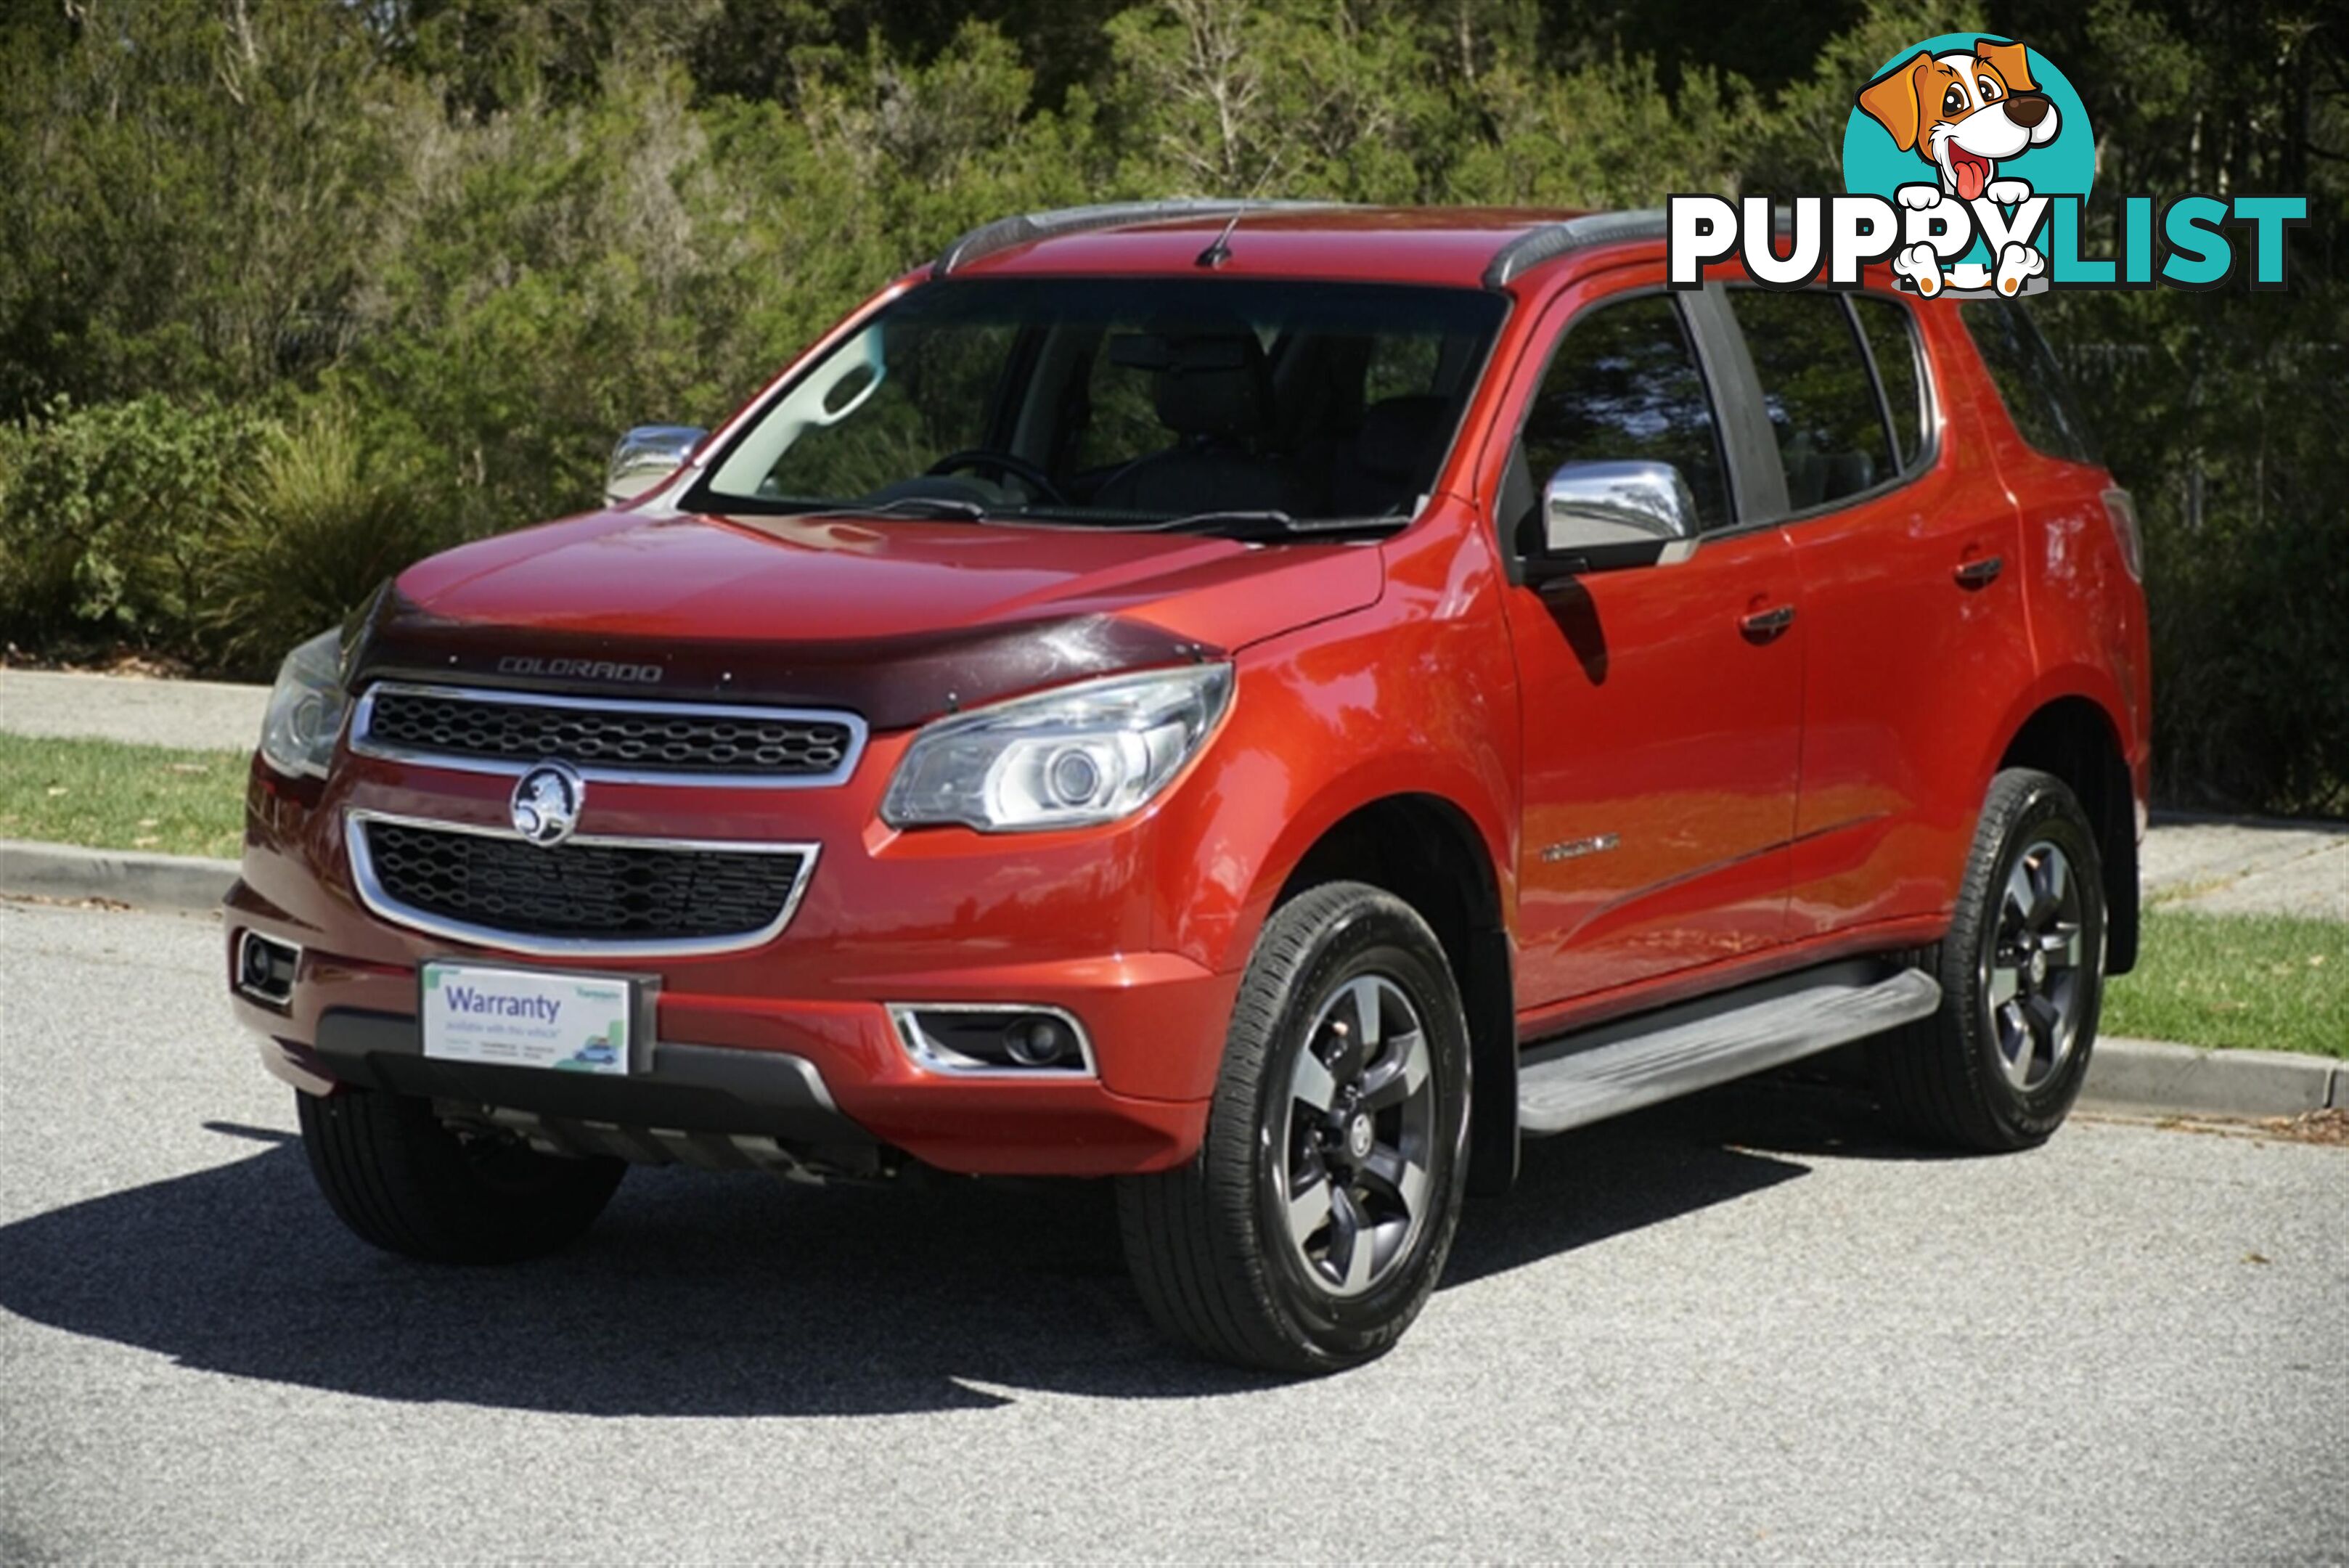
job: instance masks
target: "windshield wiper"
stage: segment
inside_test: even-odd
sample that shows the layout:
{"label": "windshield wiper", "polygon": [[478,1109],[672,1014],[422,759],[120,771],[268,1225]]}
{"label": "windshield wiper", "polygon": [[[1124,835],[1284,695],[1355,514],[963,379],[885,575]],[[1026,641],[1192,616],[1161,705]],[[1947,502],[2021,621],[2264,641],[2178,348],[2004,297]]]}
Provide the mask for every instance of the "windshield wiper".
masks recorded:
{"label": "windshield wiper", "polygon": [[836,508],[839,512],[872,516],[900,514],[957,519],[974,522],[988,521],[992,514],[977,503],[957,498],[927,496],[904,496],[876,504],[848,504]]}
{"label": "windshield wiper", "polygon": [[1403,515],[1322,519],[1299,519],[1282,510],[1225,510],[1204,511],[1142,526],[1140,531],[1214,534],[1241,540],[1259,540],[1343,535],[1399,527],[1409,520]]}

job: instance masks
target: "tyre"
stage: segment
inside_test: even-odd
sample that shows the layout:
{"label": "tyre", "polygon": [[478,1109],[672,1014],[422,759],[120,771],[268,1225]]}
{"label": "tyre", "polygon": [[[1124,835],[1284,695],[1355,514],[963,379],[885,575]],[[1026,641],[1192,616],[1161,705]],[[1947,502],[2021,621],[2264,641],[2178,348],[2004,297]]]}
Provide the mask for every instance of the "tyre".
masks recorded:
{"label": "tyre", "polygon": [[472,1263],[512,1262],[543,1254],[576,1240],[604,1210],[626,1168],[626,1162],[607,1158],[571,1158],[539,1153],[512,1137],[460,1135],[441,1124],[425,1099],[347,1086],[328,1097],[296,1094],[304,1144],[314,1177],[338,1218],[361,1239],[387,1251],[428,1261]]}
{"label": "tyre", "polygon": [[2028,769],[1999,773],[1986,798],[1950,932],[1919,961],[1940,983],[1944,1000],[1938,1014],[1874,1043],[1878,1082],[1896,1114],[1933,1142],[1977,1151],[2009,1151],[2041,1144],[2060,1126],[2078,1096],[2088,1065],[2100,1009],[2106,932],[2102,869],[2095,835],[2071,789],[2053,775]]}
{"label": "tyre", "polygon": [[1470,1056],[1463,1005],[1441,946],[1423,920],[1399,898],[1362,884],[1333,883],[1309,890],[1275,912],[1258,940],[1238,994],[1203,1146],[1186,1168],[1120,1182],[1121,1227],[1130,1268],[1148,1311],[1163,1330],[1217,1359],[1284,1374],[1323,1374],[1368,1361],[1394,1345],[1427,1301],[1450,1250],[1464,1187]]}

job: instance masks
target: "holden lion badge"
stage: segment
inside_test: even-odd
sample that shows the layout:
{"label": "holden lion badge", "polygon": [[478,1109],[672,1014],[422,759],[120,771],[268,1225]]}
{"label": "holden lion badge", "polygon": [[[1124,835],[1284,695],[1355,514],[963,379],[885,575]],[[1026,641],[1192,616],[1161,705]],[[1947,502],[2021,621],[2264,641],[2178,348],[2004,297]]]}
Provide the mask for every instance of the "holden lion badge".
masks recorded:
{"label": "holden lion badge", "polygon": [[584,806],[585,782],[574,769],[562,763],[544,763],[531,769],[517,781],[511,801],[511,822],[517,834],[534,845],[548,848],[563,843],[573,834]]}

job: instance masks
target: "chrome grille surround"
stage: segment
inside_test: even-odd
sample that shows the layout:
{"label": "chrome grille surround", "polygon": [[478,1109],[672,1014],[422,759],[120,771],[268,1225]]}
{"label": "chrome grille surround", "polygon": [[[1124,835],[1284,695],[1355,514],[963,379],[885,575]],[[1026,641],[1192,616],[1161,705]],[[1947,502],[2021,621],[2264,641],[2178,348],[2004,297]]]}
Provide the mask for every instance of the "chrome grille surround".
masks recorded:
{"label": "chrome grille surround", "polygon": [[[664,701],[388,681],[372,684],[358,695],[350,722],[349,744],[354,754],[477,773],[515,777],[550,757],[565,760],[590,782],[781,789],[837,786],[853,774],[868,734],[862,716],[844,711]],[[379,738],[378,708],[387,701],[472,711],[481,738],[471,742]],[[445,711],[435,728],[453,732]]]}
{"label": "chrome grille surround", "polygon": [[[554,848],[539,849],[509,828],[414,817],[355,808],[345,813],[345,841],[355,887],[363,905],[373,914],[393,924],[453,941],[515,953],[554,957],[665,958],[699,956],[743,950],[774,940],[787,927],[809,888],[821,849],[816,843],[701,840],[578,834]],[[539,856],[560,858],[568,849],[640,851],[673,855],[795,857],[798,863],[778,908],[760,924],[737,930],[686,935],[612,938],[546,933],[467,919],[419,908],[395,896],[385,885],[368,829],[378,825],[429,834],[488,839]]]}

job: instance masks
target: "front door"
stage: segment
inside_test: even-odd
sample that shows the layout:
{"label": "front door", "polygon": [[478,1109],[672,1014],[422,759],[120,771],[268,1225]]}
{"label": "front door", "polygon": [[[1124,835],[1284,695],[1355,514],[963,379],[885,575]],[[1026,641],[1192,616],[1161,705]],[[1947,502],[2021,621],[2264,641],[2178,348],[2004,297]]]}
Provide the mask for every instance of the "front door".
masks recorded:
{"label": "front door", "polygon": [[1520,682],[1524,760],[1519,926],[1519,1006],[1531,1010],[1744,954],[1784,940],[1798,775],[1803,639],[1789,542],[1774,522],[1744,523],[1712,388],[1728,379],[1706,355],[1702,313],[1718,300],[1652,290],[1595,295],[1588,284],[1560,299],[1522,421],[1495,507],[1505,545],[1537,539],[1537,497],[1549,474],[1568,461],[1641,460],[1676,464],[1696,498],[1702,538],[1665,565],[1588,573],[1545,587],[1513,586],[1506,605]]}

